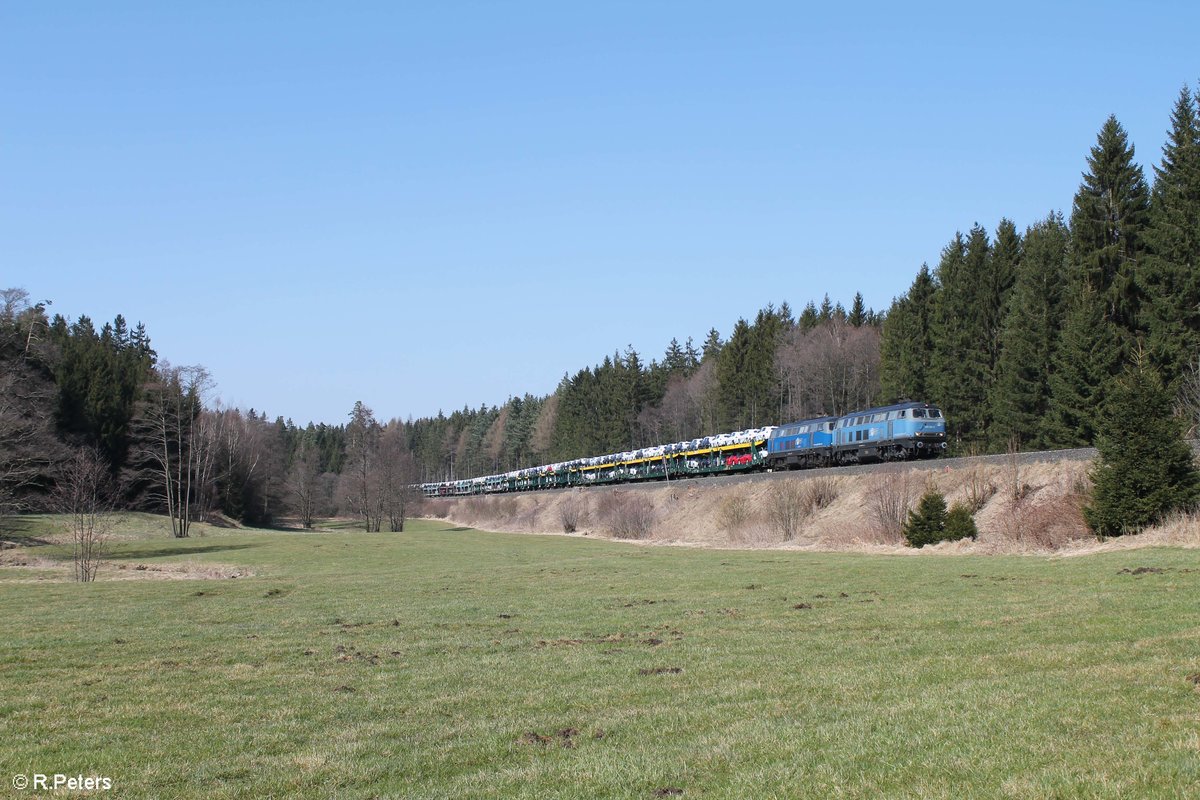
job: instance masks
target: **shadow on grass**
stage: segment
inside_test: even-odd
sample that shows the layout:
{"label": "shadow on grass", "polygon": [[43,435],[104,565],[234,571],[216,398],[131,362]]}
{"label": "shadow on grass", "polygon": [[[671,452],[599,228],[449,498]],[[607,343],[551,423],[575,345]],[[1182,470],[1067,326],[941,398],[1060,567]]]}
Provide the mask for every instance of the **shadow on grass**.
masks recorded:
{"label": "shadow on grass", "polygon": [[461,527],[457,527],[446,529],[442,532],[462,532],[476,530],[469,527],[463,527],[459,526]]}
{"label": "shadow on grass", "polygon": [[29,521],[18,517],[5,517],[0,519],[0,543],[15,546],[25,546],[46,545],[53,544],[49,541],[29,534],[32,527]]}
{"label": "shadow on grass", "polygon": [[147,549],[143,548],[138,548],[130,550],[120,550],[113,552],[108,556],[109,560],[133,560],[207,553],[240,550],[260,546],[256,544],[234,544],[217,544],[198,546],[164,546]]}

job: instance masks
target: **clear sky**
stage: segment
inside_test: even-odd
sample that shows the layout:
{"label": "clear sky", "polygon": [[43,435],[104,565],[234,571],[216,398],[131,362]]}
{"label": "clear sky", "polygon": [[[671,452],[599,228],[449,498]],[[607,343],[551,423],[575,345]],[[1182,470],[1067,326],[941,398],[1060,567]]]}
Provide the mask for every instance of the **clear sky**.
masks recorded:
{"label": "clear sky", "polygon": [[848,305],[857,290],[878,310],[906,290],[922,261],[932,263],[955,231],[1012,217],[1020,229],[1056,209],[1068,212],[1088,150],[1110,112],[1127,128],[1146,172],[1157,161],[1180,86],[1200,80],[1200,3],[965,4],[889,3],[157,2],[0,2],[0,286],[22,286],[66,316],[143,321],[161,358],[210,368],[223,402],[305,421],[342,422],[358,398],[386,419],[503,402],[512,394],[551,392],[562,377],[632,344],[645,358],[660,357],[671,337],[702,339],[711,326],[727,336],[737,318],[787,299],[796,310],[826,293]]}

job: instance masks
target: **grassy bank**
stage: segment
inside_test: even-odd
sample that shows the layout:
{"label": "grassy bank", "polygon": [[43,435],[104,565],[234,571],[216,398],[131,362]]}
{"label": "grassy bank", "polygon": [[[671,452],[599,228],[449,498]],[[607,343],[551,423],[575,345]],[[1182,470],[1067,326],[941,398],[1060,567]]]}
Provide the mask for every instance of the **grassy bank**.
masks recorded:
{"label": "grassy bank", "polygon": [[[58,582],[48,567],[0,567],[0,653],[3,786],[17,773],[97,774],[113,778],[115,797],[550,797],[706,797],[1188,797],[1200,790],[1200,557],[1195,550],[1151,549],[1063,559],[969,556],[912,558],[857,555],[646,548],[580,539],[489,534],[419,522],[407,534],[219,532],[185,541],[134,538],[115,544],[113,559],[124,571],[243,577],[175,580],[104,580],[87,586]],[[24,550],[50,560],[63,551],[44,545]]]}

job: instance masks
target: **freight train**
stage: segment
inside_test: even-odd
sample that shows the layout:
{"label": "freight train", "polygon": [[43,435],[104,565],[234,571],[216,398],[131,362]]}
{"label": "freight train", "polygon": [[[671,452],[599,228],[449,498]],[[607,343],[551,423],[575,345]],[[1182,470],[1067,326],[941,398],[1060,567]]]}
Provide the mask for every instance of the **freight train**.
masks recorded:
{"label": "freight train", "polygon": [[601,456],[585,458],[469,479],[421,484],[426,497],[473,495],[673,479],[754,471],[809,468],[934,457],[946,450],[945,421],[940,409],[927,403],[909,401],[891,405],[852,412],[841,417],[827,416],[776,426],[769,426]]}

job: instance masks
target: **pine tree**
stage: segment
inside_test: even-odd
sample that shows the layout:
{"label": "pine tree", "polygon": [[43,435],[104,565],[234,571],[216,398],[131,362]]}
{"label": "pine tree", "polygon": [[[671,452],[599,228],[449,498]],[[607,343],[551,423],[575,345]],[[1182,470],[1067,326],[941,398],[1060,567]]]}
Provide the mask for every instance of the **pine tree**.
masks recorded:
{"label": "pine tree", "polygon": [[724,345],[718,332],[715,328],[711,328],[702,347],[702,361],[708,360],[709,358],[718,356]]}
{"label": "pine tree", "polygon": [[834,308],[828,294],[826,293],[821,304],[819,312],[819,321],[824,322],[828,322],[832,320],[834,315]]}
{"label": "pine tree", "polygon": [[887,403],[907,399],[925,400],[929,398],[929,379],[930,361],[933,350],[933,314],[938,288],[927,265],[923,264],[907,293],[894,301],[882,325],[880,378],[882,399]]}
{"label": "pine tree", "polygon": [[1104,306],[1097,292],[1090,285],[1077,283],[1069,289],[1068,308],[1057,349],[1053,358],[1053,371],[1050,378],[1050,398],[1046,431],[1047,444],[1057,447],[1077,447],[1091,445],[1095,439],[1097,414],[1104,408],[1109,384],[1122,363],[1120,338],[1117,329],[1104,319]]}
{"label": "pine tree", "polygon": [[746,404],[744,424],[750,427],[758,426],[777,419],[781,402],[780,389],[775,370],[775,356],[783,329],[779,314],[769,305],[766,309],[760,310],[751,329],[742,378],[746,385],[745,400]]}
{"label": "pine tree", "polygon": [[1048,445],[1046,422],[1050,396],[1050,378],[1064,312],[1064,300],[1069,233],[1060,215],[1053,214],[1027,230],[1024,239],[1023,254],[1009,300],[1003,329],[998,338],[1001,344],[990,397],[994,422],[989,433],[993,450],[1002,450],[1015,440],[1024,446],[1037,449]]}
{"label": "pine tree", "polygon": [[[1173,414],[1172,396],[1164,387],[1160,377],[1141,354],[1136,354],[1135,361],[1114,384],[1109,401],[1101,417],[1097,460],[1092,471],[1093,497],[1083,513],[1088,524],[1100,537],[1137,532],[1161,520],[1172,511],[1191,507],[1200,493],[1200,481],[1191,450],[1183,438],[1185,423]],[[1130,435],[1134,423],[1136,435]]]}
{"label": "pine tree", "polygon": [[932,544],[942,540],[947,521],[947,510],[944,496],[933,488],[929,488],[922,496],[917,507],[910,512],[902,530],[903,536],[910,547],[921,547],[927,544]]}
{"label": "pine tree", "polygon": [[782,303],[777,313],[779,321],[784,330],[792,330],[796,325],[796,321],[789,303],[785,299]]}
{"label": "pine tree", "polygon": [[820,316],[814,301],[809,301],[803,310],[797,322],[799,328],[803,331],[809,331],[816,327],[820,321]]}
{"label": "pine tree", "polygon": [[930,378],[931,400],[939,404],[946,416],[948,432],[961,452],[977,448],[984,442],[990,417],[987,399],[990,377],[990,344],[985,325],[985,297],[982,290],[990,264],[990,248],[986,231],[977,224],[966,241],[959,233],[945,249],[937,272],[941,287],[935,307]]}
{"label": "pine tree", "polygon": [[689,336],[686,342],[684,352],[686,374],[690,376],[699,366],[701,359],[701,354],[696,348],[693,339]]}
{"label": "pine tree", "polygon": [[1159,368],[1168,387],[1174,386],[1200,348],[1200,122],[1193,96],[1185,85],[1172,114],[1172,123],[1160,166],[1155,168],[1155,182],[1150,205],[1150,223],[1145,233],[1147,251],[1143,281],[1145,299],[1142,322],[1148,332],[1147,349],[1153,364]]}
{"label": "pine tree", "polygon": [[742,428],[748,417],[748,361],[751,348],[751,327],[744,318],[739,318],[728,341],[721,349],[716,364],[716,381],[715,388],[720,423],[726,431]]}
{"label": "pine tree", "polygon": [[1143,248],[1142,238],[1148,221],[1149,194],[1142,170],[1134,161],[1134,147],[1128,143],[1126,132],[1114,116],[1110,116],[1102,128],[1087,160],[1089,168],[1075,197],[1071,219],[1072,244],[1075,262],[1083,277],[1098,294],[1104,306],[1104,318],[1121,329],[1124,352],[1128,352],[1137,329],[1139,298],[1137,271]]}
{"label": "pine tree", "polygon": [[672,338],[664,355],[663,363],[663,367],[668,373],[672,373],[684,371],[687,366],[686,354],[676,338]]}
{"label": "pine tree", "polygon": [[971,512],[970,508],[960,503],[951,507],[947,514],[941,541],[957,541],[965,538],[976,539],[978,535],[978,530]]}
{"label": "pine tree", "polygon": [[1000,338],[1008,308],[1008,302],[1023,255],[1023,242],[1012,221],[1006,218],[999,223],[989,265],[983,276],[984,280],[981,286],[980,310],[983,315],[982,321],[989,345],[989,371],[993,376],[1001,351]]}
{"label": "pine tree", "polygon": [[855,327],[861,327],[867,322],[867,314],[863,298],[861,292],[857,292],[854,298],[852,307],[848,317],[849,323]]}

